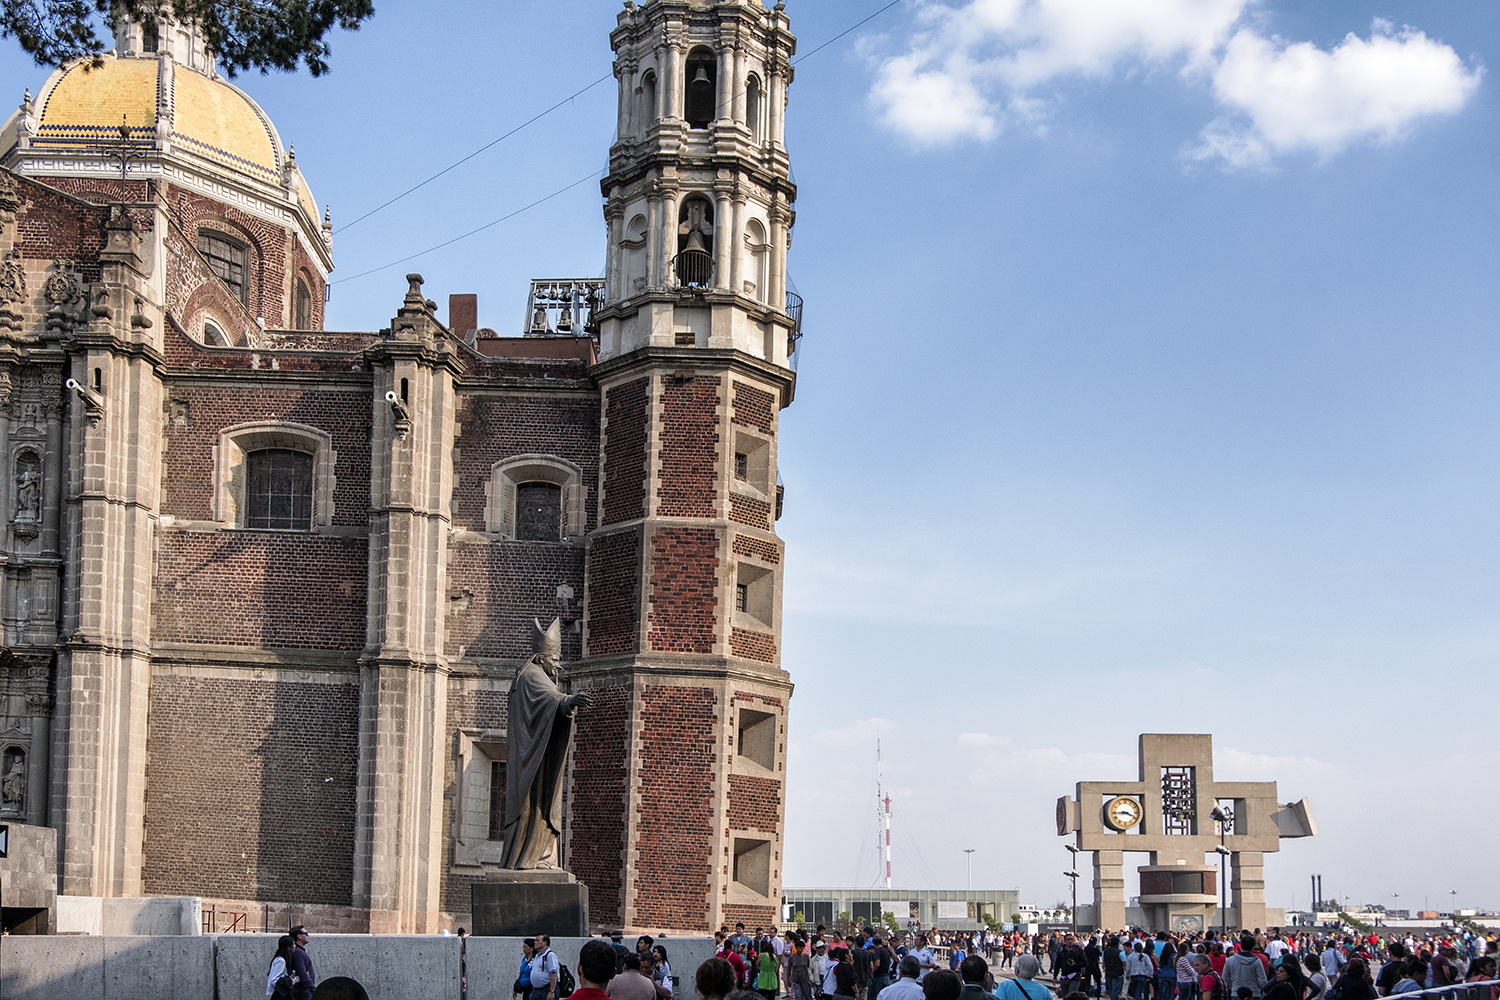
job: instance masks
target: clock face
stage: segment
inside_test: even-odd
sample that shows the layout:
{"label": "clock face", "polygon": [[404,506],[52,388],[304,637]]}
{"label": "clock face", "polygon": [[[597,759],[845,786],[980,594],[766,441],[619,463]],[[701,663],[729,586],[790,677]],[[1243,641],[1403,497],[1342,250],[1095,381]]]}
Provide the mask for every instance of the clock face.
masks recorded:
{"label": "clock face", "polygon": [[1129,796],[1117,796],[1106,803],[1104,809],[1104,817],[1107,824],[1113,829],[1123,832],[1137,825],[1142,819],[1142,808],[1138,800]]}

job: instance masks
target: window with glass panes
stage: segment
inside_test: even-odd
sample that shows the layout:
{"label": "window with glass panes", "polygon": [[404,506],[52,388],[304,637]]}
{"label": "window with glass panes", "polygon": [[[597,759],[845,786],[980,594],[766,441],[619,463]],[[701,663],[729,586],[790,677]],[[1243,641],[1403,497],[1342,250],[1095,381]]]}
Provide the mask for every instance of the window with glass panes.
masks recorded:
{"label": "window with glass panes", "polygon": [[198,250],[215,274],[231,288],[242,303],[247,301],[246,276],[247,252],[243,245],[218,233],[200,230],[197,240]]}
{"label": "window with glass panes", "polygon": [[252,452],[246,456],[247,478],[245,526],[249,528],[280,529],[311,529],[313,506],[313,456],[306,453],[279,449]]}

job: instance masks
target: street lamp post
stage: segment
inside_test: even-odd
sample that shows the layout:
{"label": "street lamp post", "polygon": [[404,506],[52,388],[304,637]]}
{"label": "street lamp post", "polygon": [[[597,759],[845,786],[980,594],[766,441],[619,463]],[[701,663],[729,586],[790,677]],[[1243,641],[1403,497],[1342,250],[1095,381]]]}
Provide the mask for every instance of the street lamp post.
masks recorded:
{"label": "street lamp post", "polygon": [[967,857],[968,867],[968,889],[972,892],[972,855],[976,849],[963,849]]}
{"label": "street lamp post", "polygon": [[1221,896],[1221,940],[1227,939],[1227,892],[1226,863],[1230,853],[1224,843],[1226,828],[1233,819],[1232,811],[1216,805],[1211,813],[1211,817],[1218,823],[1221,841],[1214,851],[1220,856],[1221,864],[1221,876],[1220,880]]}
{"label": "street lamp post", "polygon": [[1072,854],[1072,863],[1069,870],[1064,873],[1070,880],[1071,885],[1072,903],[1071,917],[1073,934],[1076,940],[1078,930],[1077,907],[1077,880],[1079,876],[1077,869],[1077,855],[1080,849],[1072,844],[1065,844],[1065,848]]}

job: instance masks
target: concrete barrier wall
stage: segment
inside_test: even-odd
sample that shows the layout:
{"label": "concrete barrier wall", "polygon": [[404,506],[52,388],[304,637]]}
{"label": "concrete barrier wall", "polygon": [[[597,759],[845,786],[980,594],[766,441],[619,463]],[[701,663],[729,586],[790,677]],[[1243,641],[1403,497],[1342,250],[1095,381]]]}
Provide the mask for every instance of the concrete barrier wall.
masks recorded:
{"label": "concrete barrier wall", "polygon": [[[469,1000],[510,1000],[512,987],[518,972],[522,956],[521,937],[469,937],[466,950]],[[666,950],[673,975],[679,979],[684,1000],[692,1000],[694,979],[699,963],[715,954],[713,938],[663,938],[656,941]],[[554,938],[551,947],[562,963],[568,965],[576,979],[579,950],[590,938]],[[627,936],[623,941],[631,950],[635,948],[636,938]]]}
{"label": "concrete barrier wall", "polygon": [[[75,1000],[80,997],[185,1000],[262,998],[278,934],[248,934],[133,936],[12,936],[0,943],[0,995],[7,1000]],[[460,940],[455,937],[427,936],[316,935],[308,947],[319,981],[345,975],[362,983],[372,1000],[458,1000],[460,993]],[[464,949],[470,1000],[509,1000],[521,957],[521,938],[469,938]],[[662,938],[680,987],[680,997],[691,1000],[697,966],[714,953],[712,938]],[[552,950],[577,974],[578,951],[590,938],[555,939]]]}
{"label": "concrete barrier wall", "polygon": [[123,897],[57,896],[57,933],[119,936],[197,935],[201,933],[201,905],[197,897]]}
{"label": "concrete barrier wall", "polygon": [[68,998],[95,997],[104,1000],[151,997],[155,1000],[198,1000],[214,996],[214,942],[208,938],[177,935],[157,937],[11,936],[0,943],[0,995],[7,1000],[64,1000]]}

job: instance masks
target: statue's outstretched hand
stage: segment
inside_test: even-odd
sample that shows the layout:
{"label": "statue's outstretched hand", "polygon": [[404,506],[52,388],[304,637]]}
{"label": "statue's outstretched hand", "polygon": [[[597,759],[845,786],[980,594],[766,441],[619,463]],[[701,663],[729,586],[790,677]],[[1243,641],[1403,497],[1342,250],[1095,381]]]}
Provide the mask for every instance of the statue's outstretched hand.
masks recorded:
{"label": "statue's outstretched hand", "polygon": [[570,695],[565,701],[565,707],[569,712],[578,709],[586,709],[590,707],[592,703],[591,695],[587,692],[581,692]]}

